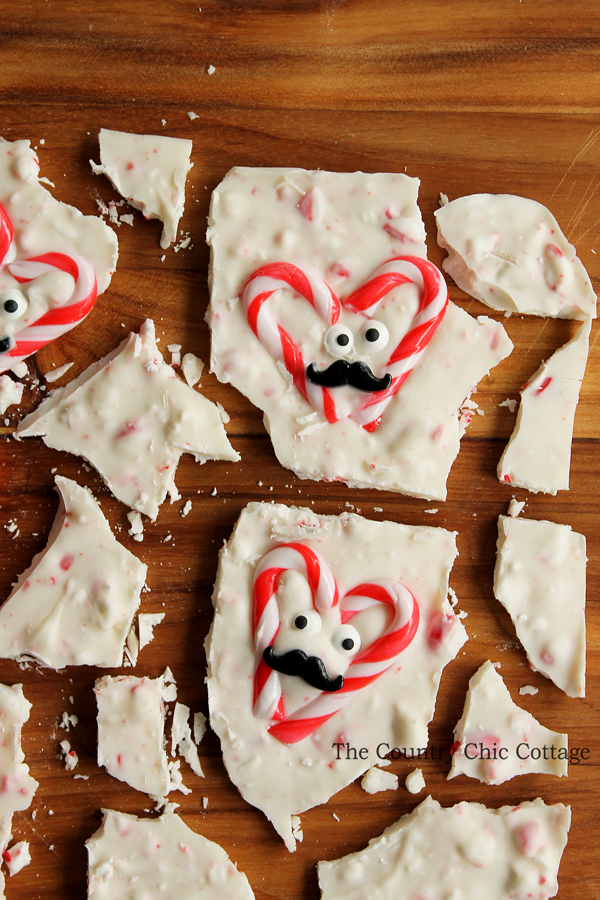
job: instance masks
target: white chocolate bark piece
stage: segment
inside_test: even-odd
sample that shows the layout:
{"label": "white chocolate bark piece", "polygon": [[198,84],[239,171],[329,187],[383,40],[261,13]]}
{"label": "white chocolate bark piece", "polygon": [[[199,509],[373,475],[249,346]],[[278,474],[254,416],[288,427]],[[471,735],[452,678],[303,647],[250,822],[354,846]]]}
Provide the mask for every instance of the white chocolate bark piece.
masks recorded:
{"label": "white chocolate bark piece", "polygon": [[200,897],[204,900],[253,900],[254,895],[245,875],[238,870],[221,847],[190,829],[177,814],[167,813],[157,818],[141,818],[112,810],[103,810],[103,821],[101,827],[86,843],[88,854],[88,900],[130,900],[134,897],[146,900],[167,900]]}
{"label": "white chocolate bark piece", "polygon": [[77,325],[91,310],[97,296],[107,289],[116,266],[118,254],[117,238],[111,228],[94,216],[84,216],[79,210],[55,199],[39,181],[39,160],[26,139],[10,142],[0,139],[0,372],[13,367],[43,346]]}
{"label": "white chocolate bark piece", "polygon": [[513,195],[474,194],[456,199],[435,212],[438,230],[438,244],[450,253],[442,265],[459,287],[493,309],[526,314],[565,318],[583,319],[596,314],[596,298],[589,277],[574,248],[566,239],[554,217],[547,208],[533,200]]}
{"label": "white chocolate bark piece", "polygon": [[519,639],[525,650],[532,668],[549,678],[570,697],[585,696],[585,666],[586,650],[585,627],[586,565],[586,542],[584,536],[571,530],[570,526],[550,522],[500,516],[498,522],[497,557],[494,578],[494,594],[511,616]]}
{"label": "white chocolate bark piece", "polygon": [[0,657],[16,659],[33,658],[43,665],[56,669],[71,665],[93,665],[103,667],[116,667],[122,664],[124,645],[140,602],[140,595],[148,568],[116,540],[97,502],[89,490],[62,476],[56,476],[60,505],[45,549],[33,559],[31,566],[20,576],[8,599],[0,609]]}
{"label": "white chocolate bark piece", "polygon": [[[261,409],[279,462],[302,478],[345,481],[350,486],[398,491],[429,499],[445,499],[447,476],[461,444],[457,410],[488,371],[511,352],[512,345],[501,325],[486,318],[477,320],[450,302],[436,331],[404,383],[392,397],[375,430],[370,431],[351,416],[327,422],[292,382],[290,372],[255,334],[239,296],[249,278],[264,264],[282,262],[316,274],[343,302],[386,261],[399,256],[426,257],[424,229],[417,203],[418,180],[403,175],[314,172],[299,169],[233,168],[213,193],[207,239],[211,247],[211,301],[207,318],[211,328],[211,368],[221,381],[231,383]],[[343,306],[339,320],[355,343],[347,361],[368,363],[377,376],[383,376],[391,350],[409,332],[418,301],[418,292],[413,284],[405,284],[389,294],[373,314],[390,338],[380,350],[377,342],[368,350],[364,338],[372,320]],[[282,327],[301,350],[304,363],[316,363],[319,369],[332,362],[329,323],[304,298],[288,289],[277,289],[265,308],[276,326]],[[348,386],[335,387],[336,408],[351,411],[364,402],[365,393]]]}
{"label": "white chocolate bark piece", "polygon": [[147,219],[159,218],[164,226],[160,244],[164,250],[176,240],[178,224],[184,210],[186,177],[193,165],[190,161],[193,141],[168,136],[142,135],[101,129],[99,136],[101,166],[91,165],[96,174],[105,173],[118,192],[135,208],[140,210]]}
{"label": "white chocolate bark piece", "polygon": [[540,799],[498,809],[488,809],[483,804],[463,802],[446,809],[429,796],[413,811],[385,830],[381,836],[371,840],[365,849],[337,860],[317,864],[322,900],[374,900],[453,897],[462,900],[498,900],[534,898],[541,900],[555,896],[558,890],[557,875],[570,824],[570,808],[561,804],[547,805]]}
{"label": "white chocolate bark piece", "polygon": [[[213,599],[215,614],[207,642],[209,708],[212,728],[219,736],[228,775],[247,801],[264,812],[291,851],[296,847],[291,818],[325,801],[364,773],[394,747],[425,747],[442,670],[468,638],[448,601],[448,576],[456,555],[455,534],[440,528],[407,526],[390,522],[373,522],[357,515],[317,516],[312,510],[252,502],[241,514],[230,541],[222,549]],[[316,616],[306,576],[291,567],[283,572],[268,611],[257,623],[256,640],[262,642],[274,617],[281,621],[273,646],[277,655],[297,648],[322,659],[331,678],[343,673],[351,684],[352,664],[338,656],[341,610],[348,611],[356,586],[369,593],[374,583],[401,585],[413,594],[419,609],[419,624],[410,643],[395,657],[396,661],[362,688],[345,694],[346,702],[317,727],[313,721],[324,702],[336,705],[343,694],[325,694],[296,675],[279,674],[284,720],[255,715],[253,678],[257,656],[252,623],[253,578],[265,555],[279,547],[292,564],[299,558],[285,545],[299,541],[306,555],[318,554],[324,584],[337,585],[340,603]],[[351,618],[354,623],[366,652],[388,624],[389,611],[382,602]],[[307,618],[306,632],[294,625],[297,613]],[[299,732],[279,738],[272,732],[287,728]],[[384,598],[386,586],[379,593]]]}
{"label": "white chocolate bark piece", "polygon": [[[21,744],[21,727],[29,719],[31,704],[23,695],[22,685],[18,684],[11,686],[0,684],[0,778],[2,785],[0,796],[0,857],[4,852],[11,838],[12,813],[28,809],[39,783],[30,776]],[[4,883],[3,878],[0,874],[0,897]]]}
{"label": "white chocolate bark piece", "polygon": [[521,391],[521,400],[515,427],[498,465],[498,477],[500,481],[532,491],[556,495],[558,490],[568,489],[574,418],[587,361],[592,319],[589,319],[580,326],[576,335],[541,365]]}
{"label": "white chocolate bark piece", "polygon": [[23,383],[12,379],[7,374],[0,376],[0,414],[4,414],[9,407],[20,404],[24,388]]}
{"label": "white chocolate bark piece", "polygon": [[183,452],[192,453],[201,464],[210,459],[238,460],[239,456],[228,441],[217,406],[179,379],[172,368],[164,362],[156,344],[153,321],[146,319],[138,334],[132,333],[115,351],[90,367],[66,387],[55,392],[19,424],[17,431],[19,437],[40,435],[48,446],[84,457],[97,469],[114,495],[125,504],[155,519],[167,493],[178,496],[174,481],[176,467]]}
{"label": "white chocolate bark piece", "polygon": [[172,788],[167,757],[164,747],[165,702],[171,695],[165,687],[164,675],[155,679],[131,676],[104,677],[96,681],[95,690],[98,708],[98,766],[104,766],[111,775],[158,800],[164,797]]}
{"label": "white chocolate bark piece", "polygon": [[533,773],[553,774],[560,777],[568,774],[568,738],[566,734],[556,733],[541,725],[532,715],[515,704],[502,678],[492,663],[488,659],[471,678],[462,716],[454,728],[454,751],[448,779],[464,774],[488,784],[501,784],[518,775]]}

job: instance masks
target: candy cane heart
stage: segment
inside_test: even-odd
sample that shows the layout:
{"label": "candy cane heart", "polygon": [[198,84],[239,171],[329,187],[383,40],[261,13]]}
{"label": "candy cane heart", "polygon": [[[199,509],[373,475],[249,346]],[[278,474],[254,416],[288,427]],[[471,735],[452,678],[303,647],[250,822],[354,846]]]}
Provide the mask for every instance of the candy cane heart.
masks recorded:
{"label": "candy cane heart", "polygon": [[[49,272],[56,271],[64,272],[73,278],[74,287],[70,297],[66,302],[47,311],[40,317],[12,335],[3,335],[0,327],[0,373],[13,366],[72,328],[86,317],[94,305],[97,297],[97,282],[95,270],[88,261],[77,255],[69,255],[59,252],[51,252],[26,259],[17,259],[13,225],[5,209],[0,204],[0,266],[8,270],[18,284],[26,284]],[[0,322],[8,315],[18,322],[26,308],[27,301],[20,291],[13,288],[0,292]]]}
{"label": "candy cane heart", "polygon": [[[356,313],[361,324],[372,315],[387,294],[403,284],[413,284],[419,289],[419,304],[410,326],[387,360],[384,375],[377,379],[365,361],[356,360],[351,363],[338,359],[321,371],[313,363],[307,367],[301,348],[277,321],[266,302],[276,290],[283,288],[291,289],[311,304],[328,327],[338,322],[342,308],[338,299],[320,277],[297,266],[282,262],[268,264],[255,271],[245,285],[241,296],[250,327],[273,358],[285,366],[298,390],[316,412],[329,423],[334,423],[345,417],[336,411],[335,388],[347,383],[359,385],[359,399],[353,411],[347,415],[368,431],[376,430],[387,406],[420,359],[446,311],[448,300],[447,286],[441,272],[431,262],[417,257],[393,257],[378,268],[368,280],[344,301],[343,310]],[[358,367],[361,371],[353,379],[347,374]]]}
{"label": "candy cane heart", "polygon": [[[418,604],[411,592],[399,582],[384,580],[364,583],[347,592],[340,604],[337,586],[328,566],[319,554],[302,544],[294,543],[279,546],[265,555],[257,567],[253,587],[253,628],[255,652],[254,697],[254,715],[275,722],[267,730],[282,743],[294,743],[307,737],[341,709],[356,692],[365,688],[393,666],[400,654],[409,646],[418,630],[420,616]],[[313,700],[288,717],[285,710],[279,674],[265,662],[265,650],[271,647],[280,629],[280,613],[277,598],[277,588],[280,575],[291,569],[301,572],[307,580],[316,612],[324,612],[339,604],[341,623],[348,623],[355,615],[379,604],[388,605],[392,612],[390,624],[379,638],[360,650],[347,669],[340,688],[332,692],[322,692]]]}

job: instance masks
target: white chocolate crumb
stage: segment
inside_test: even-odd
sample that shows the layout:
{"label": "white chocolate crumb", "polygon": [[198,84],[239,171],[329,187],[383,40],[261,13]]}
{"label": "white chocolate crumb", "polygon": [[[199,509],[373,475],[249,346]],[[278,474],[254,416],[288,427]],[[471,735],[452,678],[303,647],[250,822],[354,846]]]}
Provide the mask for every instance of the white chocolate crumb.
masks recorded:
{"label": "white chocolate crumb", "polygon": [[192,353],[186,353],[183,357],[181,368],[185,379],[190,387],[194,387],[200,378],[204,367],[204,362]]}
{"label": "white chocolate crumb", "polygon": [[423,512],[427,514],[435,514],[439,512],[438,508],[427,508],[429,509],[425,509]]}
{"label": "white chocolate crumb", "polygon": [[71,361],[58,368],[52,370],[48,372],[44,376],[47,382],[52,383],[58,380],[75,364]]}
{"label": "white chocolate crumb", "polygon": [[518,402],[516,399],[507,399],[499,403],[499,407],[503,407],[509,409],[510,412],[513,413],[515,412]]}
{"label": "white chocolate crumb", "polygon": [[129,535],[134,536],[137,540],[141,540],[143,536],[143,521],[140,512],[132,510],[126,514],[131,526],[128,532]]}
{"label": "white chocolate crumb", "polygon": [[153,630],[155,626],[161,623],[165,616],[165,613],[152,614],[146,613],[140,613],[138,617],[139,647],[140,651],[155,638]]}
{"label": "white chocolate crumb", "polygon": [[340,820],[337,814],[336,813],[332,813],[332,816],[338,823]]}
{"label": "white chocolate crumb", "polygon": [[78,763],[78,756],[76,752],[71,749],[70,741],[62,740],[59,745],[63,754],[64,758],[65,769],[68,771],[73,771]]}
{"label": "white chocolate crumb", "polygon": [[11,877],[15,875],[25,867],[31,863],[31,859],[28,841],[21,841],[11,846],[2,856]]}
{"label": "white chocolate crumb", "polygon": [[188,515],[192,508],[192,502],[189,498],[184,505],[181,511],[181,515],[182,517],[186,517]]}
{"label": "white chocolate crumb", "polygon": [[399,784],[397,775],[389,772],[383,771],[377,766],[372,766],[363,777],[361,781],[361,788],[367,793],[372,794],[388,790],[397,790]]}
{"label": "white chocolate crumb", "polygon": [[416,768],[407,775],[405,782],[406,789],[412,794],[418,794],[425,788],[426,784],[421,768]]}
{"label": "white chocolate crumb", "polygon": [[187,114],[188,118],[193,121],[194,120],[198,118],[200,116],[193,111],[188,111]]}
{"label": "white chocolate crumb", "polygon": [[296,815],[291,815],[292,833],[296,841],[301,842],[303,841],[303,833],[301,827],[301,821],[300,817]]}
{"label": "white chocolate crumb", "polygon": [[208,803],[209,803],[208,797],[204,796],[203,795],[202,800],[203,809],[205,809],[208,807]]}
{"label": "white chocolate crumb", "polygon": [[508,509],[508,515],[515,518],[521,513],[525,506],[525,502],[523,501],[519,502],[513,497],[510,502]]}
{"label": "white chocolate crumb", "polygon": [[444,193],[440,192],[439,197],[439,206],[441,207],[445,206],[449,203],[449,199],[447,195]]}
{"label": "white chocolate crumb", "polygon": [[206,716],[201,712],[195,712],[193,719],[193,733],[194,741],[197,745],[201,742],[206,732]]}
{"label": "white chocolate crumb", "polygon": [[216,70],[214,65],[210,64],[207,68],[207,70],[206,70],[208,75],[213,75]]}
{"label": "white chocolate crumb", "polygon": [[220,402],[216,403],[223,424],[227,424],[230,420],[230,417]]}
{"label": "white chocolate crumb", "polygon": [[68,732],[71,727],[75,727],[78,723],[78,717],[74,714],[70,715],[65,710],[62,714],[61,721],[59,727],[63,729]]}
{"label": "white chocolate crumb", "polygon": [[534,695],[538,693],[538,688],[531,685],[525,685],[520,687],[519,691],[520,695]]}

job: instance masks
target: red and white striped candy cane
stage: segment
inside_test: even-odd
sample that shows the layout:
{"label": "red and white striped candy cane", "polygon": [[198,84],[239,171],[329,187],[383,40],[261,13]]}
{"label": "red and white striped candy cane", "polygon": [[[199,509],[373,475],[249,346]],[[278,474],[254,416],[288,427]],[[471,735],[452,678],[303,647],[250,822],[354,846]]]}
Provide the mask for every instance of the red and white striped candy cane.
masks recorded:
{"label": "red and white striped candy cane", "polygon": [[370,394],[361,410],[351,417],[368,431],[374,431],[379,424],[386,407],[420,359],[445,314],[448,303],[448,292],[445,280],[439,269],[427,260],[416,257],[407,256],[393,258],[378,268],[367,282],[353,293],[345,302],[345,308],[371,315],[384,297],[393,289],[403,284],[410,283],[417,285],[420,293],[418,309],[407,332],[389,357],[385,369],[393,378],[389,388],[381,392]]}
{"label": "red and white striped candy cane", "polygon": [[385,633],[364,649],[352,660],[344,676],[344,684],[338,692],[324,693],[288,718],[278,721],[269,728],[269,732],[280,741],[287,744],[298,742],[311,734],[349,702],[355,693],[365,688],[393,666],[400,653],[409,646],[418,630],[420,615],[418,604],[411,591],[398,582],[382,580],[360,585],[346,594],[342,601],[342,622],[347,621],[358,612],[383,602],[391,606],[394,611],[393,619]]}
{"label": "red and white striped candy cane", "polygon": [[0,204],[0,266],[6,268],[19,284],[27,283],[50,271],[63,271],[74,278],[74,290],[68,301],[60,306],[48,311],[36,321],[14,334],[14,345],[0,355],[0,373],[13,366],[72,328],[86,317],[94,305],[97,297],[97,281],[94,269],[90,263],[81,256],[52,252],[27,259],[17,260],[13,225],[5,209]]}
{"label": "red and white striped candy cane", "polygon": [[289,543],[277,547],[265,554],[256,569],[253,584],[253,619],[252,623],[255,649],[254,699],[253,704],[254,715],[260,718],[279,719],[285,717],[279,675],[263,659],[264,650],[272,645],[280,626],[279,608],[276,594],[279,577],[287,570],[299,571],[306,577],[311,593],[314,606],[317,611],[324,611],[338,604],[339,597],[336,583],[324,559],[315,551],[300,543]]}
{"label": "red and white striped candy cane", "polygon": [[[448,301],[447,287],[441,272],[429,261],[416,257],[393,257],[378,268],[367,282],[355,291],[344,303],[344,308],[366,316],[374,311],[387,293],[405,283],[415,284],[420,290],[419,307],[408,331],[394,350],[386,364],[386,371],[392,375],[392,383],[387,390],[366,395],[359,411],[350,417],[370,432],[377,428],[386,407],[419,360],[444,315]],[[255,334],[272,356],[286,367],[300,393],[321,416],[331,423],[339,421],[332,389],[315,385],[306,378],[306,365],[300,348],[279,324],[265,303],[277,289],[289,287],[310,302],[328,325],[336,324],[342,310],[339,301],[322,278],[288,263],[276,262],[261,267],[248,279],[241,295],[248,321]]]}
{"label": "red and white striped candy cane", "polygon": [[295,386],[308,403],[328,421],[336,421],[334,408],[328,390],[313,384],[306,377],[306,365],[300,348],[293,340],[283,327],[279,325],[265,303],[277,289],[290,288],[309,302],[328,325],[333,325],[338,321],[341,310],[340,302],[328,285],[316,274],[286,262],[275,262],[261,267],[250,276],[242,291],[242,300],[250,326],[257,337],[274,359],[282,363],[291,375]]}

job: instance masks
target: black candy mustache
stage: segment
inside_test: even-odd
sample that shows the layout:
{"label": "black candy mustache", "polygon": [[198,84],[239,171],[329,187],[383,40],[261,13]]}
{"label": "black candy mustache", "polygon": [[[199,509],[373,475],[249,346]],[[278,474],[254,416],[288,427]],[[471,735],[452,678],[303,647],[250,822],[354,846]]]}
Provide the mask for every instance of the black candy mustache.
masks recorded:
{"label": "black candy mustache", "polygon": [[280,673],[300,677],[313,687],[326,692],[335,692],[340,690],[344,683],[344,677],[340,675],[333,679],[328,675],[324,663],[319,657],[309,656],[303,651],[299,649],[292,650],[279,656],[275,654],[273,646],[269,646],[264,650],[263,657],[266,664]]}
{"label": "black candy mustache", "polygon": [[389,388],[392,382],[392,377],[388,372],[379,379],[374,375],[368,365],[361,361],[350,362],[340,359],[335,361],[323,370],[318,370],[313,362],[307,368],[307,379],[318,386],[327,387],[334,387],[349,385],[359,390],[367,392],[378,392]]}

